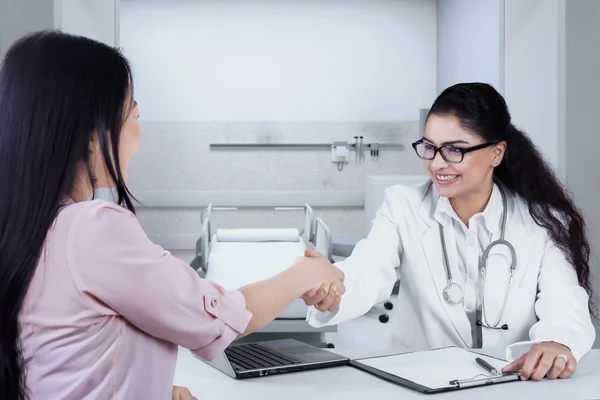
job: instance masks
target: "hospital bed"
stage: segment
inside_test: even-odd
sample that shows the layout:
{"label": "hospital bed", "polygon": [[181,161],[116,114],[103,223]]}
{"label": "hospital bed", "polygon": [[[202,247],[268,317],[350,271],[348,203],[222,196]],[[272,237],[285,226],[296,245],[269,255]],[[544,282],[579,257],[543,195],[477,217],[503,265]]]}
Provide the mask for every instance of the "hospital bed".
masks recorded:
{"label": "hospital bed", "polygon": [[[227,290],[233,290],[252,283],[272,277],[292,265],[309,248],[317,250],[331,260],[332,254],[332,238],[330,230],[323,220],[314,216],[313,209],[306,203],[303,207],[273,208],[278,212],[299,210],[303,212],[303,223],[301,228],[263,229],[231,229],[215,228],[213,220],[214,213],[222,211],[237,211],[239,207],[219,208],[209,205],[202,211],[202,231],[196,245],[196,257],[191,265],[201,276],[222,286]],[[297,299],[279,315],[277,319],[246,339],[251,341],[291,337],[313,344],[332,346],[325,344],[324,332],[337,332],[337,327],[313,328],[306,322],[307,308],[302,299]]]}

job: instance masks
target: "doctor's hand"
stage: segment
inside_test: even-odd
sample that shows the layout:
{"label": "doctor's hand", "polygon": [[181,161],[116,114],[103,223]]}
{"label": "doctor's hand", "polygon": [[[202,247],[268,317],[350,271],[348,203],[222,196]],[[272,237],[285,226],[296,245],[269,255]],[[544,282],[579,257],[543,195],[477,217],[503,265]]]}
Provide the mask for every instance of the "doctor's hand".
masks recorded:
{"label": "doctor's hand", "polygon": [[532,379],[537,381],[541,380],[546,376],[548,379],[567,378],[575,372],[576,366],[576,361],[569,348],[561,344],[554,342],[545,342],[533,345],[530,351],[503,368],[501,372],[519,372],[522,380]]}
{"label": "doctor's hand", "polygon": [[[314,306],[320,311],[333,311],[338,307],[341,299],[341,295],[345,292],[345,288],[340,289],[336,283],[326,284],[328,283],[323,283],[319,288],[313,289],[303,295],[302,298],[307,306]],[[329,262],[325,256],[314,250],[309,249],[305,251],[305,257],[322,259]],[[330,264],[336,271],[338,279],[343,285],[344,277],[344,273],[330,263]]]}

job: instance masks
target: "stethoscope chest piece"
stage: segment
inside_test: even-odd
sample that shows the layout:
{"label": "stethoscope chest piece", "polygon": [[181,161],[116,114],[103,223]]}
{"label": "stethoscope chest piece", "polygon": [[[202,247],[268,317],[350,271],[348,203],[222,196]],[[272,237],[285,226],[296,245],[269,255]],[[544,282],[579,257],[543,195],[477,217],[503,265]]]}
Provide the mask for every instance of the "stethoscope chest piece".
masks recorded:
{"label": "stethoscope chest piece", "polygon": [[456,305],[462,303],[464,296],[463,290],[460,285],[454,282],[450,281],[449,280],[448,284],[444,290],[443,293],[445,300],[452,304]]}

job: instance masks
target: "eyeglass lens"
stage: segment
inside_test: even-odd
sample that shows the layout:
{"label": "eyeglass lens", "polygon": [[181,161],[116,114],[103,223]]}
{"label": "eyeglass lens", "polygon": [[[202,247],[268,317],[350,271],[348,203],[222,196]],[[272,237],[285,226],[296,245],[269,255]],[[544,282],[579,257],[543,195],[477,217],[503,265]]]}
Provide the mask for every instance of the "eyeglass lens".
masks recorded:
{"label": "eyeglass lens", "polygon": [[[461,151],[457,148],[452,146],[444,146],[439,149],[446,161],[451,162],[458,162],[462,161],[463,156]],[[416,151],[418,156],[424,159],[431,160],[434,158],[436,147],[428,143],[420,143],[416,145]]]}

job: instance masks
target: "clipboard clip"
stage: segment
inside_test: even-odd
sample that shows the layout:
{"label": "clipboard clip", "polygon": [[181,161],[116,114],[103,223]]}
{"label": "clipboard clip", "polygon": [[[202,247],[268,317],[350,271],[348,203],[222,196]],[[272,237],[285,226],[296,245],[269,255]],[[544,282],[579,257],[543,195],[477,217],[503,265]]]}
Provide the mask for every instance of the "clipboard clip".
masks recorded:
{"label": "clipboard clip", "polygon": [[477,378],[483,375],[478,375],[473,378],[465,379],[461,380],[457,379],[449,381],[449,384],[453,386],[458,388],[462,388],[474,386],[478,386],[487,385],[512,381],[516,381],[520,380],[520,374],[517,372],[512,372],[510,373],[506,373],[499,375],[486,376],[482,378]]}

